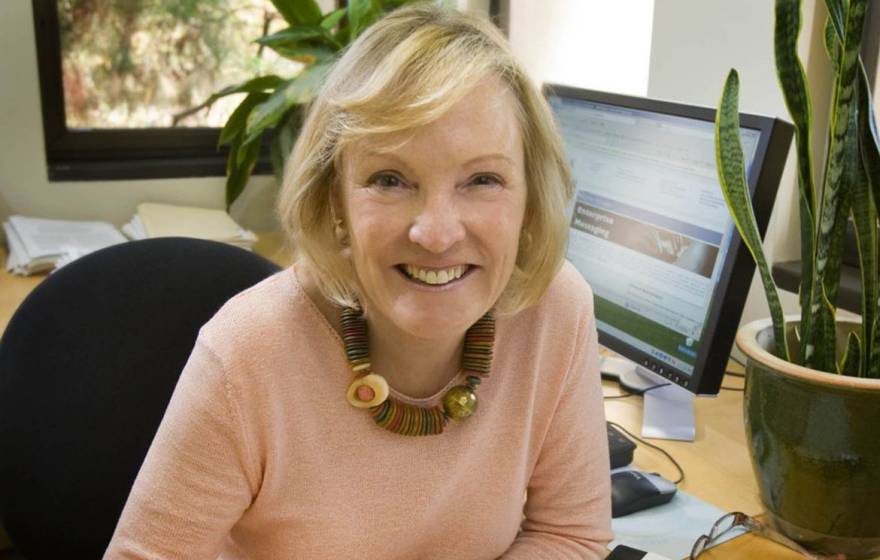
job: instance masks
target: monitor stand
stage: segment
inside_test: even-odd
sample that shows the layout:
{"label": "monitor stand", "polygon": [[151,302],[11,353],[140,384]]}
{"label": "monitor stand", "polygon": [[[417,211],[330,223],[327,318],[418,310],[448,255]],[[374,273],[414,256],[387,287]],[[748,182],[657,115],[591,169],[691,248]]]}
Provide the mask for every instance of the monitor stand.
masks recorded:
{"label": "monitor stand", "polygon": [[[602,376],[616,378],[622,388],[631,392],[643,394],[643,420],[641,436],[648,438],[695,441],[695,420],[693,406],[694,394],[657,374],[627,359],[620,357],[604,356],[601,362]],[[648,388],[662,384],[666,385],[644,392]]]}

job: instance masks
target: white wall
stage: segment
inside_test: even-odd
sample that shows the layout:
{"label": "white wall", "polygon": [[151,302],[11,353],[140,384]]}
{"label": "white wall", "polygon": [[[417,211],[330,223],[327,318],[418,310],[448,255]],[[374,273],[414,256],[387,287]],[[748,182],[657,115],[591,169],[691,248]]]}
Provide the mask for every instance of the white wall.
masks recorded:
{"label": "white wall", "polygon": [[[648,96],[716,107],[726,75],[731,67],[737,68],[740,76],[740,111],[777,116],[790,121],[777,81],[773,57],[773,41],[774,3],[767,0],[681,0],[674,2],[659,1],[655,7]],[[812,37],[820,38],[825,15],[821,0],[805,0],[803,11],[803,22],[799,45],[800,56],[815,87],[813,94],[815,153],[820,159],[830,88],[825,84],[829,71],[820,42],[811,41]],[[770,261],[798,260],[799,256],[796,173],[792,148],[787,162],[766,236],[764,247]],[[743,322],[769,315],[763,289],[756,275],[743,316]],[[787,292],[780,292],[787,312],[797,312],[796,296]]]}
{"label": "white wall", "polygon": [[510,0],[510,38],[513,51],[535,80],[634,95],[647,94],[654,0],[549,0],[538,2],[531,0]]}

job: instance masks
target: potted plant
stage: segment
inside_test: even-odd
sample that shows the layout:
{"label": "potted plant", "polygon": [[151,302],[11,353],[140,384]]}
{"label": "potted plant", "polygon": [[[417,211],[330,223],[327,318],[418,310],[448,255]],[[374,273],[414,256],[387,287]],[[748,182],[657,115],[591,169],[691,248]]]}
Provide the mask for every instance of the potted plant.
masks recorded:
{"label": "potted plant", "polygon": [[285,162],[297,137],[301,122],[303,107],[313,98],[338,54],[362,32],[385,13],[412,0],[347,0],[346,7],[323,14],[316,0],[270,0],[289,26],[284,30],[258,38],[255,42],[303,65],[302,70],[292,78],[273,75],[257,76],[244,82],[221,89],[195,108],[188,110],[187,114],[208,107],[222,97],[243,93],[247,94],[228,119],[219,136],[219,146],[228,145],[226,193],[227,209],[239,197],[251,175],[260,153],[263,136],[268,135],[271,162],[277,181],[280,182]]}
{"label": "potted plant", "polygon": [[[745,179],[738,120],[738,79],[735,69],[728,74],[716,118],[716,153],[721,187],[736,225],[757,264],[772,317],[742,327],[737,336],[737,344],[747,356],[744,413],[747,436],[763,505],[774,528],[817,552],[862,559],[880,555],[880,327],[878,308],[878,204],[880,200],[880,153],[868,82],[859,55],[868,0],[826,0],[829,14],[824,33],[825,48],[833,66],[834,85],[824,171],[817,194],[811,151],[811,109],[807,81],[795,48],[801,24],[801,0],[776,0],[774,40],[777,75],[796,133],[802,274],[799,293],[800,316],[784,316],[756,227]],[[839,282],[844,232],[850,219],[856,232],[861,274],[861,323],[838,321],[835,305]]]}

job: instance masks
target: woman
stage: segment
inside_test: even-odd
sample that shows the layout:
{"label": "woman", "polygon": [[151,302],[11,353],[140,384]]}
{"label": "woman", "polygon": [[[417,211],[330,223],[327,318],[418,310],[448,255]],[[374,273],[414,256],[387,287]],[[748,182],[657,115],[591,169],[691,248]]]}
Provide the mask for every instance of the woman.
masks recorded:
{"label": "woman", "polygon": [[290,160],[279,210],[296,248],[297,264],[233,298],[204,326],[123,512],[106,557],[257,558],[601,558],[611,536],[608,461],[591,294],[583,280],[563,259],[566,231],[565,206],[572,192],[569,174],[548,106],[511,56],[502,36],[486,21],[423,4],[394,12],[362,35],[336,65],[313,104]]}

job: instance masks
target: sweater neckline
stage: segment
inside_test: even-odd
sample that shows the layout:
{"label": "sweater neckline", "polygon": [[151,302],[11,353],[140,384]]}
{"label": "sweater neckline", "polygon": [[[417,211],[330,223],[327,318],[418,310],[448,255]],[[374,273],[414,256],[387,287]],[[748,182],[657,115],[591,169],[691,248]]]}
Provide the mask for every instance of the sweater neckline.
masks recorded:
{"label": "sweater neckline", "polygon": [[[344,357],[344,343],[337,331],[320,310],[316,304],[302,286],[294,264],[290,268],[290,276],[294,290],[299,293],[319,322],[323,325],[339,351],[340,355]],[[389,393],[396,399],[407,404],[425,407],[440,405],[443,397],[453,386],[463,383],[463,373],[460,369],[449,381],[445,386],[438,391],[426,397],[415,397],[402,393],[389,384]],[[347,361],[345,370],[350,374]]]}

